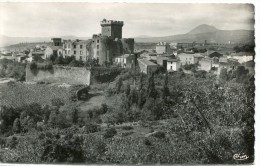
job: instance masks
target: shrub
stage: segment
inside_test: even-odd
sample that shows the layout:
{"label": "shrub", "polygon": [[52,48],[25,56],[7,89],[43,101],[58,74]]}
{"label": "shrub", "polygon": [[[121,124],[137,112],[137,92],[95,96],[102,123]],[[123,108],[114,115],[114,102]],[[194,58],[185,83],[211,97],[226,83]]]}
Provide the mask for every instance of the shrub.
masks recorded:
{"label": "shrub", "polygon": [[34,62],[33,61],[30,65],[30,69],[33,71],[37,70],[38,67],[36,63]]}
{"label": "shrub", "polygon": [[117,132],[115,128],[110,128],[106,130],[103,136],[104,136],[105,139],[114,137],[117,133]]}
{"label": "shrub", "polygon": [[122,126],[122,129],[125,130],[132,130],[134,128],[131,126]]}
{"label": "shrub", "polygon": [[151,141],[147,138],[145,138],[143,142],[145,145],[150,146],[152,145]]}
{"label": "shrub", "polygon": [[99,125],[91,123],[89,123],[85,124],[85,126],[83,128],[83,133],[85,134],[94,133],[100,131],[101,129]]}

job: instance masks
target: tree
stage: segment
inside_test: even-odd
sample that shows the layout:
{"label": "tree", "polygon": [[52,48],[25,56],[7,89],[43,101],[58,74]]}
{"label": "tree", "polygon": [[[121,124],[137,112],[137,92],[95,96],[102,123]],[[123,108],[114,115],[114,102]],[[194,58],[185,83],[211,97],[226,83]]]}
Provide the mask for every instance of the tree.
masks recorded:
{"label": "tree", "polygon": [[116,93],[120,93],[121,91],[122,85],[123,87],[123,82],[122,77],[120,77],[117,82],[116,85]]}
{"label": "tree", "polygon": [[62,55],[59,56],[55,59],[54,64],[64,64],[64,59]]}
{"label": "tree", "polygon": [[165,76],[163,88],[162,98],[164,99],[171,94],[170,93],[168,86],[168,71]]}
{"label": "tree", "polygon": [[79,117],[78,114],[78,109],[73,109],[72,116],[72,122],[73,124],[77,124],[78,122]]}
{"label": "tree", "polygon": [[126,96],[129,96],[131,89],[129,82],[126,86],[126,88],[125,92]]}
{"label": "tree", "polygon": [[237,70],[236,71],[236,81],[241,83],[246,81],[247,79],[248,70],[246,70],[244,66],[238,66]]}
{"label": "tree", "polygon": [[21,126],[19,118],[16,118],[13,124],[13,132],[16,133],[20,133],[21,131]]}
{"label": "tree", "polygon": [[152,73],[148,80],[147,96],[148,98],[152,98],[155,99],[157,96],[157,92],[155,88],[154,78],[154,74]]}
{"label": "tree", "polygon": [[139,86],[138,101],[138,107],[141,109],[144,102],[143,93],[143,74],[141,73],[140,77]]}
{"label": "tree", "polygon": [[227,69],[226,68],[222,68],[220,72],[219,79],[222,81],[227,81],[229,79],[228,76]]}

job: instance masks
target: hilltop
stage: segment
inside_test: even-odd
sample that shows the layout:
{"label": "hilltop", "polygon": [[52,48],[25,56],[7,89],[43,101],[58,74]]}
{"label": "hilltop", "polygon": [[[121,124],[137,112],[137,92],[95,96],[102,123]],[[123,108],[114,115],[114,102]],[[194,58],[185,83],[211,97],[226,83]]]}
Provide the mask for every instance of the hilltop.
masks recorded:
{"label": "hilltop", "polygon": [[213,26],[205,24],[203,24],[194,28],[188,32],[184,34],[180,34],[168,36],[160,37],[136,37],[135,40],[137,42],[155,42],[155,43],[160,41],[173,42],[195,42],[193,41],[200,42],[205,42],[206,39],[208,41],[206,42],[219,43],[227,43],[230,41],[233,43],[253,43],[254,41],[254,31],[252,30],[220,30]]}

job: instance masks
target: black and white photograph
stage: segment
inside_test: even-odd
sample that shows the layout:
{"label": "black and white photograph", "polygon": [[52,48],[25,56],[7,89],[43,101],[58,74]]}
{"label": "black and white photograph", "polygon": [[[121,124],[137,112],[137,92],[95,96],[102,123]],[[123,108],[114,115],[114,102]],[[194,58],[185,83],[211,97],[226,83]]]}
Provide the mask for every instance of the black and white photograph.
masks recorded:
{"label": "black and white photograph", "polygon": [[256,73],[255,66],[256,53],[255,16],[256,8],[254,3],[245,2],[241,3],[169,3],[93,2],[35,2],[0,2],[0,164],[54,164],[137,165],[167,165],[254,164],[256,159],[255,146],[255,78]]}

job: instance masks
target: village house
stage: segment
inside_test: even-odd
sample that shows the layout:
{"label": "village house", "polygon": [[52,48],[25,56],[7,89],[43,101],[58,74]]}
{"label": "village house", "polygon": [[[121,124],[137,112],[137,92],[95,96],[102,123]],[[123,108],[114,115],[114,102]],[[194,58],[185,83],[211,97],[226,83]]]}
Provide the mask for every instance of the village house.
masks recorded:
{"label": "village house", "polygon": [[212,67],[217,69],[218,67],[219,69],[219,58],[215,57],[213,57],[212,60]]}
{"label": "village house", "polygon": [[229,58],[237,59],[239,63],[245,63],[245,62],[253,60],[254,56],[254,53],[246,52],[241,52],[237,53],[233,53],[226,57]]}
{"label": "village house", "polygon": [[158,69],[158,65],[146,59],[138,59],[138,64],[141,72],[146,74],[150,74],[154,72]]}
{"label": "village house", "polygon": [[200,61],[199,60],[203,58],[204,57],[200,54],[194,54],[184,53],[180,53],[182,54],[178,54],[177,57],[179,57],[181,65],[192,64],[196,64]]}
{"label": "village house", "polygon": [[152,60],[156,61],[157,59],[157,54],[155,53],[145,52],[139,55],[141,56],[139,57],[144,58],[148,60]]}
{"label": "village house", "polygon": [[85,62],[90,56],[90,51],[89,47],[91,43],[91,40],[77,40],[73,42],[72,44],[73,48],[72,49],[73,53],[72,51],[73,56],[75,56],[76,60],[81,60]]}
{"label": "village house", "polygon": [[169,72],[178,71],[180,67],[180,60],[178,59],[168,59],[167,62],[167,71]]}
{"label": "village house", "polygon": [[46,59],[50,57],[51,55],[58,56],[63,56],[62,51],[63,53],[62,46],[47,46],[45,50],[43,51],[44,53],[44,59]]}
{"label": "village house", "polygon": [[70,40],[63,40],[63,55],[64,57],[68,57],[69,55],[69,57],[73,55],[73,50],[72,52],[73,46],[73,42]]}
{"label": "village house", "polygon": [[159,42],[156,46],[156,53],[159,54],[172,54],[172,51],[169,44],[166,42]]}
{"label": "village house", "polygon": [[212,68],[212,61],[214,61],[210,58],[202,58],[199,62],[199,69],[202,70],[209,72]]}
{"label": "village house", "polygon": [[227,62],[219,62],[219,66],[217,74],[219,75],[222,69],[224,68],[228,69],[226,70],[228,71],[232,70],[233,71],[237,69],[237,65],[238,66],[241,64],[235,59],[227,59]]}
{"label": "village house", "polygon": [[224,55],[216,51],[207,51],[201,55],[206,56],[210,58],[216,57],[219,58],[223,56]]}
{"label": "village house", "polygon": [[133,54],[124,54],[124,55],[116,57],[115,60],[115,64],[116,64],[123,68],[132,68],[135,64],[135,57],[137,57]]}
{"label": "village house", "polygon": [[171,59],[175,58],[174,54],[170,55],[157,55],[157,59],[156,60],[157,64],[163,66],[166,70],[167,68],[167,60],[170,59]]}

